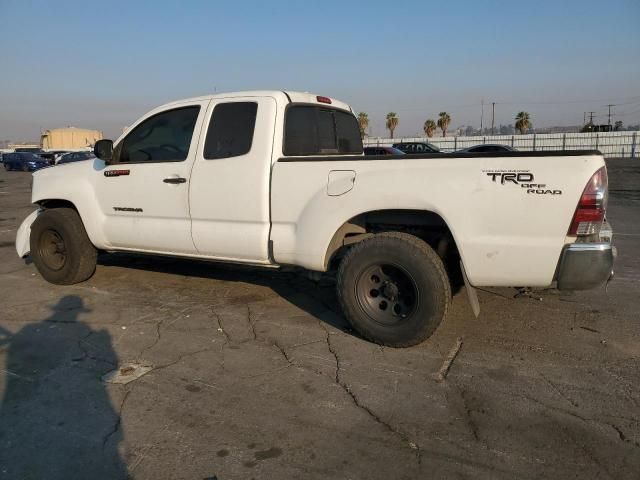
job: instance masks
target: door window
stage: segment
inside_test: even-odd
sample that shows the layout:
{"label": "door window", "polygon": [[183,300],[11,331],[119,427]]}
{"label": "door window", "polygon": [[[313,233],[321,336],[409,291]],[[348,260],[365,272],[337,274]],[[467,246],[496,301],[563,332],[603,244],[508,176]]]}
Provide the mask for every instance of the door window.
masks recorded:
{"label": "door window", "polygon": [[258,105],[254,102],[235,102],[218,104],[214,109],[208,130],[204,148],[204,159],[212,159],[229,158],[247,154],[251,149],[254,133]]}
{"label": "door window", "polygon": [[162,112],[147,119],[133,129],[121,143],[115,149],[114,156],[119,163],[165,162],[170,161],[183,161],[187,158],[195,125],[200,108],[199,106],[191,106]]}

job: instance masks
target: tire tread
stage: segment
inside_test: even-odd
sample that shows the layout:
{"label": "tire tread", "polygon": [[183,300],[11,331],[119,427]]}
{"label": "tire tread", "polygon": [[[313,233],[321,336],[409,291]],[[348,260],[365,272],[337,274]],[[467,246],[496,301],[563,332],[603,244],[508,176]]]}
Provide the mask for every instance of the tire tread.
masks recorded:
{"label": "tire tread", "polygon": [[410,340],[395,342],[385,342],[375,337],[365,330],[359,328],[351,322],[361,336],[372,342],[387,346],[404,348],[419,344],[431,336],[447,314],[451,303],[451,287],[445,267],[441,259],[433,249],[423,240],[413,235],[402,232],[392,231],[377,234],[356,244],[347,251],[340,264],[337,275],[337,289],[339,302],[343,311],[348,317],[355,314],[351,311],[351,305],[344,298],[346,270],[354,257],[362,250],[377,245],[384,246],[388,239],[396,239],[414,248],[421,254],[427,257],[434,266],[444,290],[444,303],[442,307],[443,313],[441,319],[435,322],[428,323],[415,337]]}
{"label": "tire tread", "polygon": [[79,214],[72,208],[56,208],[46,210],[37,218],[32,227],[32,235],[47,224],[63,222],[72,239],[65,239],[66,246],[76,249],[69,254],[75,258],[68,260],[72,263],[63,276],[51,275],[45,266],[41,265],[34,251],[36,243],[32,238],[31,249],[31,255],[37,268],[43,277],[48,281],[55,284],[68,285],[83,282],[92,276],[95,271],[97,260],[97,251],[89,239]]}

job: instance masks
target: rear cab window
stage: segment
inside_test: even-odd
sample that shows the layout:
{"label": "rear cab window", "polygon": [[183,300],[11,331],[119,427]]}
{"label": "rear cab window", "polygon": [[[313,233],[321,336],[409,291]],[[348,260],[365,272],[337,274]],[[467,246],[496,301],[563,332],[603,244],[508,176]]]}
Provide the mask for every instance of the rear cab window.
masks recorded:
{"label": "rear cab window", "polygon": [[321,106],[300,104],[300,105],[293,104],[288,106],[285,116],[284,142],[283,153],[287,156],[300,156],[362,154],[363,150],[362,141],[356,117],[350,112],[343,110]]}

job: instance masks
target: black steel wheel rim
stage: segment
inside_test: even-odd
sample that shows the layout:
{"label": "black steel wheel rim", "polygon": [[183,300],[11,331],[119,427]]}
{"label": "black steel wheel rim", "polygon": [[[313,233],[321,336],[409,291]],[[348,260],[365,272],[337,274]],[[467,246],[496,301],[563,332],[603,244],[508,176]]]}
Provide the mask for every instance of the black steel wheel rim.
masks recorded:
{"label": "black steel wheel rim", "polygon": [[360,306],[367,316],[379,324],[389,326],[397,325],[407,320],[417,309],[420,299],[416,282],[412,275],[404,268],[396,264],[384,263],[371,265],[363,270],[356,282],[356,297]]}
{"label": "black steel wheel rim", "polygon": [[52,229],[47,229],[40,236],[38,244],[38,252],[41,259],[48,269],[57,271],[63,268],[66,262],[67,256],[66,247],[63,239],[59,233]]}

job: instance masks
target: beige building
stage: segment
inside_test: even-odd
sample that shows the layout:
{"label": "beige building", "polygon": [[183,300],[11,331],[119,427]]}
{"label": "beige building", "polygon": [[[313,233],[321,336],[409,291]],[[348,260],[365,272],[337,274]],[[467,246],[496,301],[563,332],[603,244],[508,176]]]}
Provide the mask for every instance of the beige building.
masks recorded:
{"label": "beige building", "polygon": [[41,140],[42,148],[46,150],[69,149],[69,150],[89,148],[93,146],[97,140],[103,139],[103,135],[101,131],[70,127],[57,129],[47,130],[41,135]]}

